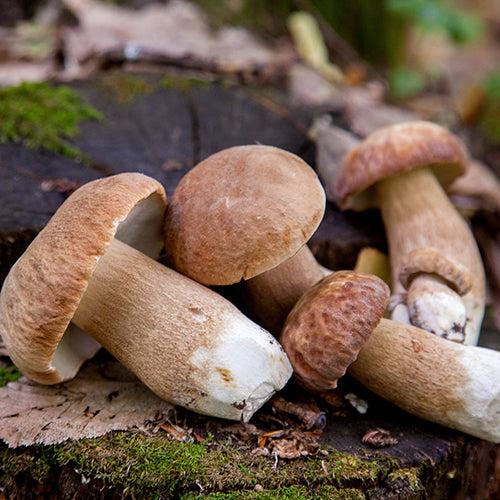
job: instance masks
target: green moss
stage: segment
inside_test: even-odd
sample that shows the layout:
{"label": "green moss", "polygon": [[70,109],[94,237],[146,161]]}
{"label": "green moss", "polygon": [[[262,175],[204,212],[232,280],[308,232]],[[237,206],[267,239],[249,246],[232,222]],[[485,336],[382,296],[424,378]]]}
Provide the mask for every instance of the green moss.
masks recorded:
{"label": "green moss", "polygon": [[326,498],[333,500],[361,500],[365,499],[365,495],[358,490],[352,489],[341,489],[331,486],[324,486],[314,489],[304,486],[298,486],[280,487],[275,490],[257,490],[226,493],[198,494],[190,494],[182,496],[182,500],[208,499],[213,500],[256,500],[260,499],[273,500],[300,500],[304,499],[313,500],[322,500]]}
{"label": "green moss", "polygon": [[184,91],[186,91],[193,87],[202,87],[206,88],[210,85],[210,81],[194,76],[189,76],[189,77],[173,75],[169,75],[162,78],[160,82],[160,88],[167,89],[178,89]]}
{"label": "green moss", "polygon": [[[245,492],[245,498],[301,498],[302,487],[320,491],[318,498],[329,488],[330,498],[345,498],[332,495],[344,489],[356,491],[358,487],[372,488],[397,467],[384,459],[368,460],[330,450],[328,456],[308,457],[297,460],[279,460],[277,466],[273,458],[253,457],[248,449],[237,448],[229,443],[182,443],[171,441],[161,435],[152,437],[118,432],[102,438],[85,440],[60,445],[55,455],[59,466],[70,464],[85,476],[101,480],[107,488],[126,485],[130,494],[158,498],[174,495],[188,495],[184,498],[195,498],[200,492],[231,496],[211,496],[215,498],[244,498],[238,492]],[[267,490],[276,492],[276,496],[264,497],[263,493],[255,490],[260,484]],[[358,498],[352,495],[346,498]]]}
{"label": "green moss", "polygon": [[22,376],[22,374],[15,365],[7,365],[9,366],[0,367],[0,387],[5,386],[8,382],[15,381]]}
{"label": "green moss", "polygon": [[132,103],[139,95],[150,94],[156,90],[156,85],[139,76],[133,74],[117,71],[106,75],[101,81],[101,88],[105,95],[109,95],[115,99],[118,103]]}
{"label": "green moss", "polygon": [[103,437],[64,443],[48,447],[38,446],[13,450],[0,447],[0,479],[4,484],[16,477],[30,477],[38,481],[50,481],[50,477],[61,474],[61,470],[72,471],[101,488],[111,491],[127,491],[127,498],[173,498],[194,499],[198,498],[227,499],[289,499],[312,498],[353,499],[364,498],[364,492],[375,489],[387,480],[397,485],[403,484],[406,490],[419,486],[418,470],[402,468],[388,458],[351,456],[326,447],[327,453],[290,460],[254,456],[249,446],[240,448],[229,442],[182,443],[168,440],[165,435],[146,436],[138,433],[116,432]]}
{"label": "green moss", "polygon": [[83,102],[77,94],[67,87],[63,86],[53,86],[47,82],[37,83],[25,82],[17,86],[0,89],[0,115],[2,119],[0,123],[0,144],[9,141],[19,142],[33,149],[41,147],[71,157],[84,157],[83,153],[68,140],[78,136],[80,123],[85,120],[102,119],[102,114],[89,105]]}

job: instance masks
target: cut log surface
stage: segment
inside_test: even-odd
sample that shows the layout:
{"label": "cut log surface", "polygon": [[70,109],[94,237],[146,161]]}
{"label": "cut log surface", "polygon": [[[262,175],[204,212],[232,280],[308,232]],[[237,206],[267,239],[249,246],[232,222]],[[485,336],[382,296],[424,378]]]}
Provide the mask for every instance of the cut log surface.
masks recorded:
{"label": "cut log surface", "polygon": [[[104,120],[84,122],[81,126],[81,133],[73,142],[91,160],[78,161],[44,150],[31,150],[21,144],[0,144],[0,284],[12,265],[65,199],[67,190],[96,178],[123,172],[140,172],[154,177],[164,185],[169,199],[183,175],[195,164],[215,152],[234,145],[259,143],[276,146],[297,154],[314,164],[314,146],[306,134],[314,116],[311,111],[294,107],[279,93],[264,98],[243,86],[206,85],[192,84],[182,87],[160,85],[160,76],[141,75],[152,84],[152,91],[136,95],[125,101],[104,85],[105,75],[67,84],[104,115]],[[349,419],[330,414],[319,442],[336,450],[363,457],[379,455],[396,461],[402,469],[419,470],[418,485],[406,495],[386,478],[378,482],[370,494],[358,498],[470,498],[474,500],[500,497],[500,447],[417,419],[376,397],[347,377],[341,388],[344,394],[352,393],[369,403],[365,415],[349,408]],[[329,203],[323,222],[309,245],[323,265],[337,269],[353,267],[357,252],[366,245],[386,249],[379,214],[344,215]],[[361,441],[366,433],[374,429],[386,429],[399,443],[375,451]],[[89,498],[98,498],[99,490],[90,477],[91,490],[86,491],[83,476],[74,476],[80,481],[78,493]],[[491,326],[481,343],[498,348],[498,332]],[[11,492],[26,493],[19,484],[14,488],[11,481]],[[363,477],[352,486],[363,492]],[[2,456],[8,457],[7,451],[1,447]],[[123,489],[129,489],[124,478]],[[0,462],[0,478],[4,466]]]}

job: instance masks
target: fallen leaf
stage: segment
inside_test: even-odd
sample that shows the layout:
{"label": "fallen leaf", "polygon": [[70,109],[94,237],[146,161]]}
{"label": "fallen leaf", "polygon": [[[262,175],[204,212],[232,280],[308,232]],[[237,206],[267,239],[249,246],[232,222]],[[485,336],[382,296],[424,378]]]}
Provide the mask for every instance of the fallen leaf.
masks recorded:
{"label": "fallen leaf", "polygon": [[169,438],[174,441],[183,442],[193,441],[189,431],[180,427],[169,422],[165,422],[158,427],[166,432]]}
{"label": "fallen leaf", "polygon": [[66,383],[53,386],[45,386],[37,384],[24,377],[15,382],[11,382],[0,389],[0,437],[9,447],[28,446],[36,443],[51,444],[62,442],[69,439],[78,439],[103,435],[113,430],[147,429],[149,423],[157,419],[158,414],[166,415],[173,409],[172,405],[156,396],[130,372],[117,362],[109,361],[99,364],[88,362],[76,378]]}
{"label": "fallen leaf", "polygon": [[315,455],[320,449],[320,445],[317,440],[321,434],[320,432],[308,432],[292,431],[287,438],[272,440],[267,447],[271,450],[273,456],[286,459],[295,459],[304,456]]}
{"label": "fallen leaf", "polygon": [[379,428],[371,429],[365,433],[362,439],[362,442],[367,445],[374,448],[378,448],[392,446],[398,444],[398,440],[391,435],[389,431]]}
{"label": "fallen leaf", "polygon": [[271,49],[260,42],[246,30],[238,27],[225,27],[215,33],[211,30],[202,10],[192,3],[179,0],[171,0],[167,4],[153,3],[136,10],[92,0],[64,0],[65,5],[72,11],[79,21],[78,26],[65,28],[64,35],[66,64],[70,70],[79,71],[79,66],[90,60],[108,55],[121,53],[124,60],[131,61],[152,60],[177,61],[193,61],[195,65],[217,66],[221,71],[244,72],[279,63],[284,56],[287,61],[291,53],[275,48]]}

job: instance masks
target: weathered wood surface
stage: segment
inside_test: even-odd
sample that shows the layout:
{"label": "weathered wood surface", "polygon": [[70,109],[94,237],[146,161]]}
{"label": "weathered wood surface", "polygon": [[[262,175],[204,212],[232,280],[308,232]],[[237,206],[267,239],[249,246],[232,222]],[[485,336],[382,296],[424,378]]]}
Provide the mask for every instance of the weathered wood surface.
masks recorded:
{"label": "weathered wood surface", "polygon": [[[104,86],[102,76],[89,81],[70,83],[71,87],[104,114],[104,121],[84,123],[75,144],[91,158],[89,163],[82,163],[44,150],[34,151],[17,144],[0,144],[0,282],[13,263],[66,197],[54,187],[53,181],[63,180],[69,185],[120,172],[133,171],[143,172],[163,182],[169,197],[179,180],[196,162],[223,148],[239,144],[263,143],[280,147],[298,154],[310,163],[314,164],[314,145],[306,135],[313,116],[311,112],[296,108],[275,92],[269,99],[248,88],[213,84],[207,86],[194,84],[183,88],[157,88],[151,92],[133,96],[129,101],[121,102],[120,96]],[[330,415],[320,441],[338,450],[356,454],[374,454],[360,441],[367,430],[375,428],[384,428],[399,440],[397,445],[380,449],[377,453],[393,458],[404,467],[417,467],[423,464],[429,465],[419,478],[420,487],[404,495],[395,485],[382,481],[367,498],[500,498],[499,447],[417,419],[374,396],[347,378],[342,385],[343,392],[354,391],[369,402],[369,411],[363,415],[351,410],[348,418]],[[357,216],[340,214],[333,205],[328,205],[325,219],[309,245],[323,264],[337,269],[352,267],[358,250],[366,244],[384,248],[385,242],[379,217],[374,213]],[[497,340],[497,331],[488,325],[481,343],[492,346]],[[97,498],[82,486],[79,492]],[[19,484],[10,491],[22,491]]]}

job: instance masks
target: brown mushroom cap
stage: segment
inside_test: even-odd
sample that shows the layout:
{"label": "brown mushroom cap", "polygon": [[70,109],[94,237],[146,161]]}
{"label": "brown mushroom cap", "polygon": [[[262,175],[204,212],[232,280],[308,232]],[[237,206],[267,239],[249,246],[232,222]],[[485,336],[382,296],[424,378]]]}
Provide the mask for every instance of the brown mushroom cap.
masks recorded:
{"label": "brown mushroom cap", "polygon": [[178,271],[206,285],[229,285],[255,276],[275,267],[298,251],[307,241],[318,226],[323,216],[325,205],[324,191],[314,171],[299,157],[276,147],[255,145],[233,147],[219,152],[204,160],[185,175],[178,185],[170,201],[165,224],[165,238],[169,263]]}
{"label": "brown mushroom cap", "polygon": [[10,271],[4,283],[0,296],[0,334],[13,361],[23,373],[33,380],[47,384],[58,383],[73,377],[83,362],[97,352],[100,345],[70,322],[86,290],[88,281],[101,257],[114,237],[152,257],[156,257],[162,248],[162,221],[166,206],[166,196],[163,188],[157,181],[142,174],[125,173],[90,182],[77,190],[65,201]]}
{"label": "brown mushroom cap", "polygon": [[363,210],[376,207],[375,190],[370,188],[378,181],[396,174],[425,166],[430,166],[437,179],[443,186],[447,186],[456,178],[464,173],[468,156],[464,145],[457,137],[445,128],[431,122],[415,121],[386,126],[373,133],[346,154],[341,163],[334,187],[335,201],[341,209]]}
{"label": "brown mushroom cap", "polygon": [[436,249],[429,247],[423,247],[412,250],[402,258],[399,280],[404,287],[408,289],[414,277],[420,274],[428,274],[435,275],[445,281],[447,285],[460,295],[465,295],[472,287],[472,278],[470,272],[465,266],[446,256]]}
{"label": "brown mushroom cap", "polygon": [[347,368],[357,357],[358,353],[367,339],[382,317],[389,299],[389,286],[379,278],[370,274],[351,271],[339,271],[324,278],[306,292],[299,300],[288,316],[280,336],[280,341],[292,364],[296,379],[301,386],[313,391],[324,391],[337,387],[337,380],[345,374]]}

